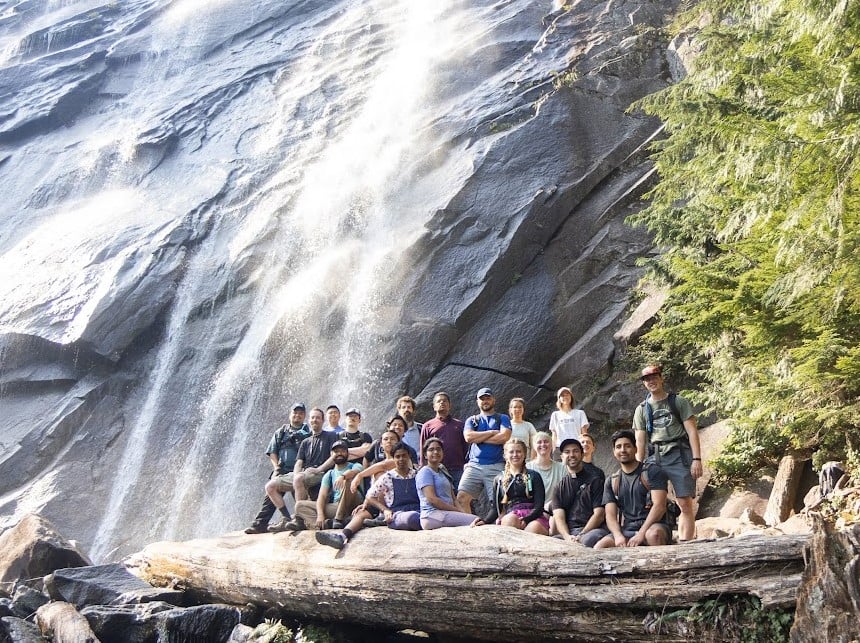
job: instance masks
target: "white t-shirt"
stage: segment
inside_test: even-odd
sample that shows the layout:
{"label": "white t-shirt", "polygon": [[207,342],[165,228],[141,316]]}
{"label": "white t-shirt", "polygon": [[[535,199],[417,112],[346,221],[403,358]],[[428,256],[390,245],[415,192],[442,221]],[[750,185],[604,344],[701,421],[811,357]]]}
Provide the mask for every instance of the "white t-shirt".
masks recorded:
{"label": "white t-shirt", "polygon": [[550,430],[554,437],[556,447],[560,447],[561,441],[571,438],[579,440],[582,433],[582,428],[590,423],[589,422],[584,411],[580,409],[573,409],[569,412],[558,410],[551,415],[550,422]]}

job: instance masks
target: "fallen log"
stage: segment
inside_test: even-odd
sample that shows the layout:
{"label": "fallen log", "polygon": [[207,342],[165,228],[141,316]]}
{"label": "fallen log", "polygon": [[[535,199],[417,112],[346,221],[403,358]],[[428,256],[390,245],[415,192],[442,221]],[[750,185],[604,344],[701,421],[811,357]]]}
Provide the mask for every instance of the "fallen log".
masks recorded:
{"label": "fallen log", "polygon": [[[288,614],[330,621],[355,622],[396,629],[411,628],[441,634],[499,640],[654,641],[642,626],[647,616],[692,606],[698,600],[730,594],[759,597],[764,607],[793,607],[803,568],[803,548],[809,537],[805,535],[752,536],[670,546],[596,551],[572,544],[503,527],[490,526],[478,528],[457,528],[423,532],[399,532],[386,529],[363,530],[340,552],[317,544],[312,533],[249,536],[234,533],[216,539],[154,543],[125,562],[131,571],[154,585],[184,588],[208,599],[238,605],[250,603],[277,608]],[[681,636],[666,634],[661,640],[685,640]]]}

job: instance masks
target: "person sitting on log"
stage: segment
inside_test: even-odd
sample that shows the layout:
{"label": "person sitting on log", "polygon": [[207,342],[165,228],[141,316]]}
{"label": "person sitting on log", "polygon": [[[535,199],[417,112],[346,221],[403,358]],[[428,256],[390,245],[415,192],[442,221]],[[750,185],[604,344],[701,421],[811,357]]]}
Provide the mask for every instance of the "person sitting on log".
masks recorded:
{"label": "person sitting on log", "polygon": [[326,473],[322,479],[318,496],[316,501],[303,500],[296,503],[295,517],[283,528],[288,531],[298,531],[306,529],[310,525],[317,529],[325,528],[328,520],[331,528],[342,529],[347,516],[351,515],[360,498],[360,494],[352,491],[350,483],[353,477],[362,470],[362,465],[348,461],[349,453],[347,445],[341,441],[335,441],[331,448],[331,453],[334,463],[334,468]]}
{"label": "person sitting on log", "polygon": [[580,441],[583,451],[583,455],[582,462],[588,464],[592,464],[595,451],[595,444],[591,434],[584,434],[580,436]]}
{"label": "person sitting on log", "polygon": [[493,504],[489,514],[484,518],[484,522],[508,526],[542,535],[549,535],[549,523],[544,511],[545,501],[545,491],[542,476],[535,471],[527,468],[525,463],[529,446],[520,438],[512,438],[505,444],[504,451],[505,462],[504,471],[494,479]]}
{"label": "person sitting on log", "polygon": [[424,440],[422,444],[422,456],[425,466],[421,468],[416,476],[416,485],[418,490],[420,506],[420,521],[422,529],[427,530],[444,527],[475,526],[484,524],[480,518],[470,513],[462,512],[454,502],[453,482],[441,465],[444,457],[443,444],[439,438],[431,437]]}
{"label": "person sitting on log", "polygon": [[636,460],[636,437],[632,430],[620,430],[610,436],[614,456],[620,465],[620,470],[605,480],[604,488],[605,522],[611,534],[604,537],[595,545],[595,549],[627,546],[632,547],[643,545],[665,545],[671,543],[671,531],[663,520],[666,515],[668,478],[658,465],[642,463]]}
{"label": "person sitting on log", "polygon": [[[382,454],[382,458],[369,462],[367,455],[365,458],[363,470],[356,474],[351,483],[352,491],[357,491],[365,480],[370,480],[374,481],[382,474],[393,469],[396,466],[393,458],[393,447],[401,442],[396,431],[386,430],[378,440]],[[372,451],[367,454],[371,456]]]}
{"label": "person sitting on log", "polygon": [[265,490],[272,503],[284,514],[284,518],[278,523],[269,527],[268,532],[282,532],[291,521],[286,507],[284,498],[286,493],[293,491],[297,501],[306,500],[310,491],[319,484],[326,470],[333,466],[326,463],[332,445],[336,440],[336,434],[323,430],[323,411],[318,408],[312,408],[308,417],[311,435],[300,442],[292,472],[272,477],[265,486]]}
{"label": "person sitting on log", "polygon": [[[417,452],[404,440],[407,424],[405,418],[399,415],[395,415],[386,422],[385,430],[395,432],[398,441],[402,441],[406,445],[413,463],[417,465],[419,460]],[[381,438],[374,441],[365,457],[364,464],[365,468],[388,458],[382,449]]]}
{"label": "person sitting on log", "polygon": [[552,459],[553,448],[552,435],[545,431],[538,431],[534,440],[537,456],[536,458],[527,462],[526,467],[540,474],[543,481],[546,503],[545,510],[549,513],[549,504],[553,491],[558,483],[568,475],[568,470],[562,462],[558,462]]}
{"label": "person sitting on log", "polygon": [[[320,531],[315,534],[317,542],[340,550],[362,527],[373,527],[387,525],[390,529],[420,531],[419,501],[415,480],[416,471],[411,461],[407,444],[399,442],[392,448],[392,456],[395,468],[384,473],[375,481],[368,492],[365,502],[357,508],[349,522],[339,534],[328,531]],[[369,508],[375,508],[378,513],[378,518],[372,518]]]}
{"label": "person sitting on log", "polygon": [[553,530],[556,536],[562,539],[580,543],[587,547],[594,547],[597,542],[610,533],[604,526],[604,510],[603,495],[605,474],[595,466],[587,467],[583,461],[584,451],[580,442],[569,437],[561,443],[561,451],[567,473],[554,489],[550,503],[552,514]]}

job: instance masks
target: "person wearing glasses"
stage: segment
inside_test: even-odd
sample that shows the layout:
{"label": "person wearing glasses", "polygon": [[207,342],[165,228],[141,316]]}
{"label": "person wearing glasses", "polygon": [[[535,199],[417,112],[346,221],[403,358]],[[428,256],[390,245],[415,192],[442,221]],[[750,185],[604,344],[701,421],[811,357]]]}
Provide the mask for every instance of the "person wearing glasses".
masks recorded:
{"label": "person wearing glasses", "polygon": [[474,526],[483,524],[480,518],[470,513],[462,512],[454,502],[454,492],[453,483],[447,472],[442,466],[444,455],[443,443],[439,438],[431,437],[424,441],[422,447],[422,457],[425,464],[419,471],[415,479],[419,497],[421,527],[425,530],[435,529],[443,527]]}
{"label": "person wearing glasses", "polygon": [[642,369],[640,379],[648,393],[645,401],[638,406],[634,414],[633,426],[636,437],[636,457],[640,462],[655,463],[664,471],[672,485],[681,514],[678,521],[679,542],[695,539],[695,482],[703,473],[700,444],[697,426],[697,420],[690,402],[684,398],[668,391],[665,387],[661,364],[648,364]]}

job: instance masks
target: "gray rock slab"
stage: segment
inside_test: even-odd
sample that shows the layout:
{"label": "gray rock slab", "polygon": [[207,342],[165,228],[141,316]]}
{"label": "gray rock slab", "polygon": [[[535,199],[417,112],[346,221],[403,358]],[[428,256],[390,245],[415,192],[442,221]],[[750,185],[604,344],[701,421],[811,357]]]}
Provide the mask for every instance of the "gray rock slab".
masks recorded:
{"label": "gray rock slab", "polygon": [[44,643],[48,640],[42,636],[38,627],[32,623],[16,617],[7,616],[0,619],[0,643]]}
{"label": "gray rock slab", "polygon": [[239,611],[234,607],[223,605],[204,605],[181,609],[159,601],[140,605],[89,606],[81,611],[103,643],[167,643],[201,641],[216,643],[227,641],[240,620]]}
{"label": "gray rock slab", "polygon": [[187,598],[182,591],[155,588],[128,572],[122,564],[109,564],[59,570],[45,581],[46,590],[53,599],[66,601],[80,608],[89,605],[119,605],[159,601],[182,606],[187,604]]}

